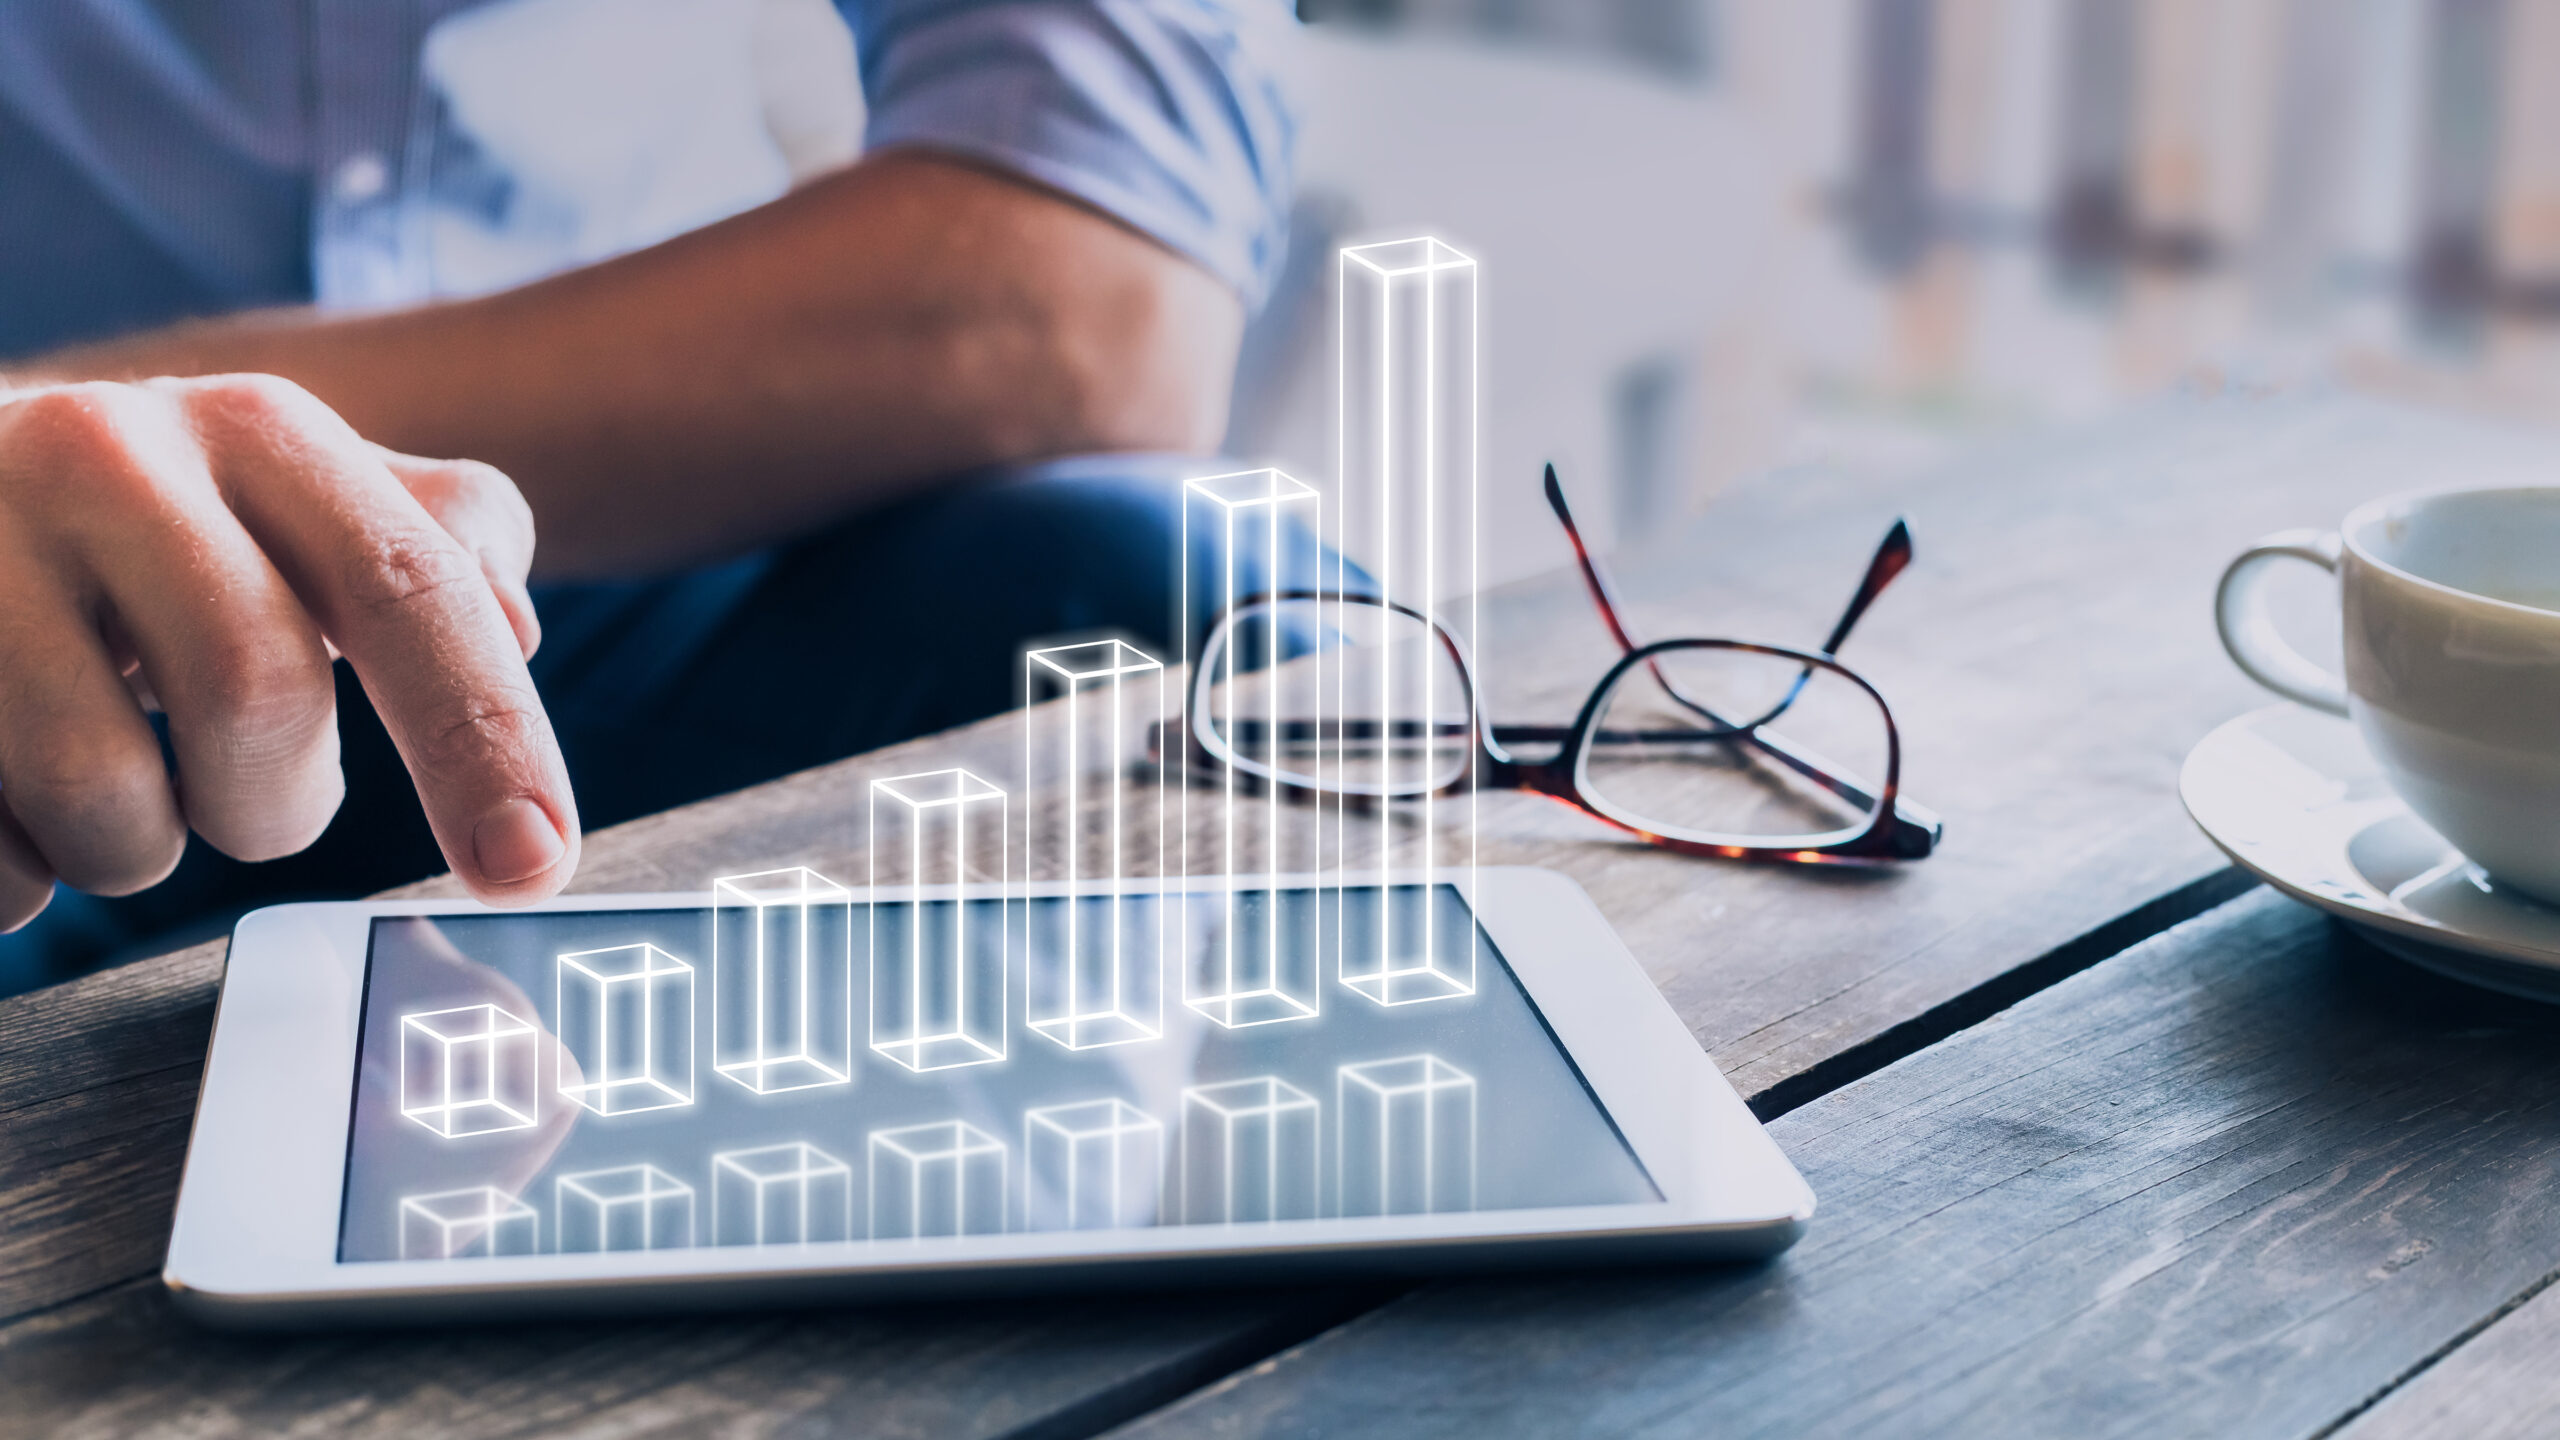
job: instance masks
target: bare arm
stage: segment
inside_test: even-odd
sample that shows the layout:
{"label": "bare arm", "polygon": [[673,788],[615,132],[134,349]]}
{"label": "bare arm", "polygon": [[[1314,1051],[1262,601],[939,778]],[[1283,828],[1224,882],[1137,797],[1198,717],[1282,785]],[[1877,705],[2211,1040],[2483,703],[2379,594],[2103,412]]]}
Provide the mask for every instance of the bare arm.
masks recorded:
{"label": "bare arm", "polygon": [[1208,272],[1109,220],[1037,187],[919,151],[872,157],[769,205],[650,249],[493,296],[362,317],[322,318],[298,310],[213,321],[47,357],[33,368],[48,380],[259,372],[296,380],[371,439],[398,451],[484,460],[514,478],[535,513],[545,575],[627,572],[671,566],[772,540],[969,465],[1097,449],[1207,449],[1218,440],[1242,319],[1240,303]]}

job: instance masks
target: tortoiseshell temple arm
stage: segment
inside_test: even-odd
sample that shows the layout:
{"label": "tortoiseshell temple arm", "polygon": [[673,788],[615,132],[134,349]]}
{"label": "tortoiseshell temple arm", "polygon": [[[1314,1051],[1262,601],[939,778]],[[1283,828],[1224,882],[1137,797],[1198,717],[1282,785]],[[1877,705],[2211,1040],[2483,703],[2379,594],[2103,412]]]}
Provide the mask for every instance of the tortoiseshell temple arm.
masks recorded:
{"label": "tortoiseshell temple arm", "polygon": [[[1758,728],[1778,712],[1739,725],[1682,692],[1657,665],[1651,667],[1654,678],[1670,698],[1712,726],[1744,733],[1760,752],[1853,805],[1872,806],[1876,798],[1860,784],[1819,763],[1774,734]],[[1591,552],[1572,515],[1553,463],[1545,465],[1542,490],[1566,535],[1595,606],[1606,629],[1625,654],[1642,647],[1624,624],[1610,580]],[[1832,655],[1877,597],[1910,564],[1914,551],[1907,523],[1897,520],[1875,552],[1849,605],[1834,626],[1822,653]],[[1927,854],[1944,832],[1940,816],[1906,795],[1895,798],[1896,853]]]}

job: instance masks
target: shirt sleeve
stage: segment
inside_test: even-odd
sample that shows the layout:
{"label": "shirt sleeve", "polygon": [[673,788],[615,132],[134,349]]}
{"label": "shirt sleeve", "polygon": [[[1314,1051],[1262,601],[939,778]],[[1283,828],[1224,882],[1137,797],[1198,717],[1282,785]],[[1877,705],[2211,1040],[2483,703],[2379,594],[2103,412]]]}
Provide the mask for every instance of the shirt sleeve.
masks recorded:
{"label": "shirt sleeve", "polygon": [[1284,0],[837,0],[855,34],[868,110],[867,148],[917,144],[983,159],[1088,203],[1197,260],[1257,307],[1284,261],[1296,126],[1285,70],[1296,23]]}

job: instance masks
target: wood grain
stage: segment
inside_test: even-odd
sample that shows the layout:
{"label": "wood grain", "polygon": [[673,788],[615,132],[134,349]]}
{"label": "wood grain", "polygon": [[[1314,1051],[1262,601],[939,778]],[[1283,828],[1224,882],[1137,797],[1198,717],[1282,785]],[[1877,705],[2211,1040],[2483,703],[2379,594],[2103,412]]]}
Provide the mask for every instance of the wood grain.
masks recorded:
{"label": "wood grain", "polygon": [[1122,1432],[1118,1436],[1722,1436],[2315,1436],[2560,1267],[2560,1021],[2544,1008],[2466,991],[2383,958],[2305,908],[2262,891],[2161,936],[1943,1043],[1794,1112],[1771,1127],[1821,1197],[1810,1235],[1762,1269],[1435,1285]]}
{"label": "wood grain", "polygon": [[[2077,944],[2221,868],[2170,798],[2178,758],[2211,724],[2256,700],[2216,652],[2205,605],[2219,560],[2265,529],[2331,520],[2357,499],[2418,480],[2547,474],[2551,444],[2353,400],[2314,396],[2181,401],[2107,427],[2034,439],[1912,482],[1807,469],[1748,486],[1694,530],[1621,560],[1621,577],[1640,621],[1656,633],[1728,633],[1802,642],[1820,632],[1889,517],[1910,514],[1921,558],[1848,647],[1904,717],[1911,791],[1948,815],[1948,848],[1927,863],[1886,874],[1702,864],[1642,850],[1559,807],[1515,796],[1486,803],[1484,861],[1553,865],[1585,884],[1692,1027],[1747,1093],[1761,1092],[1907,1028]],[[107,1334],[151,1331],[152,1364],[183,1369],[187,1347],[218,1342],[166,1329],[164,1309],[108,1302],[108,1290],[157,1270],[218,972],[218,947],[205,947],[0,1004],[0,1321],[67,1326],[49,1365]],[[961,763],[1002,778],[1019,765],[1019,730],[1001,718],[591,836],[578,890],[698,889],[710,875],[794,862],[858,877],[863,787],[876,777]],[[1560,717],[1610,657],[1575,585],[1561,578],[1519,586],[1488,601],[1486,649],[1495,711],[1504,719]],[[1230,1354],[1266,1322],[1250,1304],[1092,1382],[1088,1398],[1131,1395],[1125,1377],[1189,1374],[1199,1353]],[[1160,1333],[1150,1302],[1082,1311],[1067,1329],[1009,1339],[1020,1352]],[[279,1381],[269,1422],[323,1398]],[[6,1337],[0,1394],[30,1383]],[[676,1363],[676,1351],[634,1343],[640,1371]],[[435,1376],[435,1343],[382,1341],[390,1357],[406,1342]],[[1052,1415],[1113,1418],[1060,1400]],[[862,1384],[933,1383],[924,1371]]]}
{"label": "wood grain", "polygon": [[1031,1437],[1090,1434],[1315,1331],[1374,1300],[1366,1293],[1156,1297],[1144,1305],[1027,1303],[711,1319],[679,1324],[504,1326],[296,1337],[209,1336],[174,1316],[156,1282],[134,1282],[0,1329],[0,1369],[8,1376],[0,1433],[72,1440],[193,1440],[285,1436],[443,1440],[447,1437],[689,1435],[748,1437],[855,1433],[879,1437]]}
{"label": "wood grain", "polygon": [[2540,1440],[2560,1432],[2560,1368],[2552,1362],[2560,1347],[2560,1292],[2546,1287],[2382,1399],[2373,1408],[2337,1432],[2338,1440]]}

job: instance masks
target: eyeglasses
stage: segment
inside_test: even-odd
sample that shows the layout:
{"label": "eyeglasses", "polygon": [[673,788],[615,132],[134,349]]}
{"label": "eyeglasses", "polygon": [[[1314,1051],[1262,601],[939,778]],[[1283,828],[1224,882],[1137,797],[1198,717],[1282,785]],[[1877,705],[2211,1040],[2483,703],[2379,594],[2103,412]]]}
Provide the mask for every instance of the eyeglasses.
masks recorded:
{"label": "eyeglasses", "polygon": [[1819,652],[1718,637],[1639,642],[1624,622],[1610,582],[1584,542],[1552,465],[1545,472],[1545,494],[1571,544],[1593,601],[1622,654],[1565,727],[1484,724],[1475,667],[1464,641],[1426,613],[1400,603],[1343,591],[1280,590],[1239,601],[1215,621],[1192,672],[1185,749],[1194,766],[1232,771],[1284,788],[1372,804],[1475,789],[1516,789],[1550,797],[1646,842],[1683,854],[1808,863],[1859,863],[1927,857],[1943,830],[1939,817],[1899,793],[1901,736],[1878,689],[1835,657],[1857,622],[1913,556],[1908,527],[1897,520],[1871,559],[1856,590]]}

